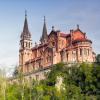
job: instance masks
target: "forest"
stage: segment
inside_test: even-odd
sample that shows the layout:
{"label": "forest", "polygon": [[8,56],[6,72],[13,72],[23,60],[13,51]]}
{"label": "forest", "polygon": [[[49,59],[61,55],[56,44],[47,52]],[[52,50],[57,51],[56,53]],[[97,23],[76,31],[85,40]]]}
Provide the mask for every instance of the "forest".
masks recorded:
{"label": "forest", "polygon": [[32,79],[31,78],[28,82],[27,79],[25,82],[23,75],[20,73],[17,74],[19,82],[11,84],[5,76],[2,70],[0,72],[0,100],[100,100],[100,63],[96,62],[97,63],[89,63],[73,64],[69,67],[68,65],[63,63],[59,63],[55,65],[51,68],[51,71],[45,74],[46,79],[40,81]]}

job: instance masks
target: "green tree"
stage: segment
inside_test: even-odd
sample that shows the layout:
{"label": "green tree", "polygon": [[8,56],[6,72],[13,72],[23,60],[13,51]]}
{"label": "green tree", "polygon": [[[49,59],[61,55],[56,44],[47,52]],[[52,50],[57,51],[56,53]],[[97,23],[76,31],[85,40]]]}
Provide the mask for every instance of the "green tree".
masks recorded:
{"label": "green tree", "polygon": [[98,63],[100,63],[100,55],[99,53],[96,57],[97,64]]}
{"label": "green tree", "polygon": [[7,84],[5,71],[4,69],[1,70],[0,68],[0,97],[2,100],[6,100],[6,87],[7,85],[6,82]]}
{"label": "green tree", "polygon": [[18,69],[18,67],[16,66],[13,73],[13,76],[17,76],[19,74]]}

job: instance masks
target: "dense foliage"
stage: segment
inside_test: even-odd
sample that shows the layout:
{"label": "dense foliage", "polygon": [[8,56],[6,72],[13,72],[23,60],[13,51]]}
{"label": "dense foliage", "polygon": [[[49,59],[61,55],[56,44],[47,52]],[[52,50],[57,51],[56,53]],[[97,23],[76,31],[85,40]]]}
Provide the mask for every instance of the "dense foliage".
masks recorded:
{"label": "dense foliage", "polygon": [[88,64],[86,63],[69,65],[61,63],[54,65],[49,73],[46,74],[46,79],[44,80],[38,81],[30,79],[30,81],[25,81],[22,75],[20,73],[18,77],[19,83],[17,83],[11,84],[7,83],[6,78],[2,74],[1,72],[0,79],[0,100],[99,100],[100,98],[100,65],[96,63],[92,64]]}
{"label": "dense foliage", "polygon": [[100,54],[98,54],[96,58],[97,63],[100,63]]}

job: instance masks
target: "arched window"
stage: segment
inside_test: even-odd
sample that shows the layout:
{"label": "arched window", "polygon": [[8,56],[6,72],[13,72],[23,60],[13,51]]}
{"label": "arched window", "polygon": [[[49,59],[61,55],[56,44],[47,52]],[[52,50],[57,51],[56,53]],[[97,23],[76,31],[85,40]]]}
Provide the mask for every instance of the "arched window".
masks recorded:
{"label": "arched window", "polygon": [[55,42],[52,42],[52,45],[55,46]]}
{"label": "arched window", "polygon": [[68,56],[69,54],[67,52],[67,62],[68,60]]}
{"label": "arched window", "polygon": [[37,73],[36,78],[36,80],[39,80],[39,75]]}
{"label": "arched window", "polygon": [[26,41],[26,46],[27,48],[28,44]]}
{"label": "arched window", "polygon": [[73,57],[72,55],[73,58],[73,61],[76,61],[76,50],[75,50],[73,51],[72,52]]}
{"label": "arched window", "polygon": [[63,52],[64,51],[60,52],[61,57],[61,61],[63,61]]}
{"label": "arched window", "polygon": [[80,48],[80,56],[82,56],[82,48]]}
{"label": "arched window", "polygon": [[88,50],[88,57],[89,55],[89,48]]}
{"label": "arched window", "polygon": [[40,61],[38,62],[39,68],[41,68],[41,62]]}
{"label": "arched window", "polygon": [[49,62],[53,61],[52,60],[50,55],[48,55],[47,60]]}
{"label": "arched window", "polygon": [[30,41],[29,43],[29,49],[30,47]]}
{"label": "arched window", "polygon": [[29,72],[29,66],[27,64],[27,72]]}

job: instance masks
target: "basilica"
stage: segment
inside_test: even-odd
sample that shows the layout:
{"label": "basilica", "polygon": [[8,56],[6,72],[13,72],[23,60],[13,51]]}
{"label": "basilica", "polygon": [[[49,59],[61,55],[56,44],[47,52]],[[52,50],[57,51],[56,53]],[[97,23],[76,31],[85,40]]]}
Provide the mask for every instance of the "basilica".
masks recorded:
{"label": "basilica", "polygon": [[38,78],[40,74],[38,74],[41,70],[45,70],[51,68],[49,67],[60,62],[69,63],[78,63],[87,62],[92,63],[90,62],[95,62],[95,56],[96,56],[92,48],[92,41],[87,37],[86,33],[83,32],[79,27],[79,25],[77,25],[76,29],[71,29],[68,33],[62,32],[59,30],[55,30],[54,26],[53,25],[51,31],[49,34],[47,30],[45,17],[44,16],[43,30],[40,39],[40,43],[35,43],[34,47],[32,44],[32,39],[31,32],[29,31],[27,18],[27,14],[25,14],[25,18],[23,30],[20,36],[20,40],[19,57],[19,68],[18,68],[21,72],[25,74],[28,73],[33,73],[33,75],[37,75]]}

